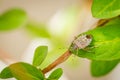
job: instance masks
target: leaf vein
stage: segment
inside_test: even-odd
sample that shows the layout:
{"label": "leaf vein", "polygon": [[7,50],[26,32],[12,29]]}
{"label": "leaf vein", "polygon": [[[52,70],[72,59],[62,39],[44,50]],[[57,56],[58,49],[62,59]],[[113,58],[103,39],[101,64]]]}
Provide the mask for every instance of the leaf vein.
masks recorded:
{"label": "leaf vein", "polygon": [[113,4],[115,4],[113,3],[117,0],[114,0],[111,2],[99,12],[97,15],[98,16],[102,13]]}

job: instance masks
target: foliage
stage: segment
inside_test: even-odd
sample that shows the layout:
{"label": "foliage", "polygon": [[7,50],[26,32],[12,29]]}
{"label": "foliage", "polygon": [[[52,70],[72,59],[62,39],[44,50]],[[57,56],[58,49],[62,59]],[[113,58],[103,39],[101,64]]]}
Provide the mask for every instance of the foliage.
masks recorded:
{"label": "foliage", "polygon": [[[84,33],[82,34],[88,34],[92,35],[92,40],[91,44],[87,47],[86,48],[87,50],[80,49],[77,54],[76,53],[74,50],[73,53],[75,52],[75,54],[79,56],[82,57],[88,58],[93,60],[97,60],[108,61],[113,60],[120,59],[120,55],[119,57],[120,53],[119,51],[120,43],[119,45],[120,41],[120,33],[119,29],[120,21],[119,17],[117,20],[116,18],[112,20],[116,20],[116,23],[111,24],[113,23],[109,22],[110,23],[103,26],[98,27],[94,29]],[[78,37],[81,36],[80,34]]]}
{"label": "foliage", "polygon": [[120,0],[93,0],[92,11],[93,16],[97,18],[103,19],[115,17],[119,15],[120,15],[120,8],[119,3],[120,5]]}
{"label": "foliage", "polygon": [[48,52],[47,50],[48,50],[47,46],[41,46],[37,48],[34,55],[33,64],[34,66],[39,67],[46,57],[46,56]]}
{"label": "foliage", "polygon": [[96,77],[104,76],[105,75],[109,73],[112,69],[116,67],[116,66],[119,62],[120,60],[113,60],[111,61],[92,61],[91,64],[91,74]]}
{"label": "foliage", "polygon": [[15,29],[19,27],[24,25],[27,20],[27,16],[25,11],[21,9],[17,8],[13,9],[7,11],[1,15],[0,16],[0,31],[10,30]]}
{"label": "foliage", "polygon": [[42,24],[32,23],[28,23],[26,26],[26,30],[30,33],[32,33],[30,34],[38,37],[46,38],[50,38],[50,33],[47,31],[46,26],[47,25]]}
{"label": "foliage", "polygon": [[[17,63],[15,63],[10,65],[10,66],[7,67],[8,69],[5,68],[2,72],[1,74],[1,78],[3,74],[4,75],[5,72],[9,69],[9,71],[12,73],[7,74],[7,76],[10,75],[14,75],[10,77],[12,77],[14,77],[19,80],[27,80],[25,79],[34,80],[43,80],[44,78],[44,76],[42,72],[33,66],[29,64],[21,62]],[[9,78],[9,77],[5,77],[5,78]],[[2,77],[4,78],[4,76]],[[18,73],[19,73],[19,74],[18,75]]]}
{"label": "foliage", "polygon": [[33,62],[33,65],[27,63],[21,62],[16,63],[12,64],[5,68],[4,68],[0,74],[0,78],[2,79],[13,78],[13,77],[19,80],[27,80],[25,79],[30,80],[47,80],[45,79],[50,80],[58,80],[62,74],[62,70],[63,69],[59,68],[52,72],[48,78],[46,78],[40,68],[39,70],[36,66],[38,66],[44,61],[47,51],[48,51],[47,46],[40,46],[36,49]]}
{"label": "foliage", "polygon": [[119,15],[120,7],[118,5],[120,2],[119,0],[100,0],[102,1],[97,0],[93,0],[92,9],[92,13],[95,18],[103,19],[107,21],[109,21],[103,25],[99,26],[92,30],[90,30],[86,32],[79,35],[78,38],[83,34],[87,34],[92,35],[92,41],[85,49],[81,49],[77,50],[78,49],[72,49],[74,48],[73,46],[75,45],[71,44],[70,49],[73,53],[74,54],[80,57],[87,58],[91,60],[92,60],[91,67],[91,72],[92,76],[96,77],[100,77],[105,75],[109,73],[109,72],[115,68],[115,66],[119,63],[120,55],[120,50],[119,52],[120,43],[119,45],[120,39],[120,31],[119,33],[120,25],[120,19],[118,15]]}
{"label": "foliage", "polygon": [[[120,50],[119,52],[120,44],[120,30],[119,32],[120,26],[120,16],[119,18],[120,12],[120,8],[119,3],[120,5],[120,0],[93,0],[92,9],[91,7],[92,13],[92,14],[95,18],[99,18],[101,20],[103,19],[109,21],[105,23],[105,24],[97,26],[95,29],[91,30],[88,31],[78,35],[77,39],[78,38],[82,35],[91,35],[92,37],[92,41],[89,45],[84,48],[75,48],[75,43],[74,45],[72,41],[70,48],[69,46],[69,51],[78,56],[79,57],[90,59],[92,61],[91,64],[91,72],[92,76],[96,77],[100,77],[105,75],[107,74],[115,68],[119,62],[120,58]],[[50,74],[48,78],[47,79],[41,69],[41,64],[43,64],[48,52],[48,47],[46,46],[39,46],[35,51],[35,53],[33,59],[33,63],[32,65],[27,63],[21,62],[16,63],[12,64],[5,68],[4,68],[0,74],[0,78],[2,79],[13,78],[13,77],[19,80],[23,80],[27,79],[32,80],[58,80],[62,74],[63,72],[61,68],[59,68],[54,71]],[[19,9],[12,9],[4,13],[0,16],[0,30],[2,31],[7,30],[11,30],[19,27],[20,26],[24,24],[27,18],[26,14],[23,10]],[[38,36],[45,38],[50,38],[51,36],[50,34],[45,27],[45,25],[37,26],[39,25],[30,24],[28,23],[27,27],[26,27],[29,31]],[[54,39],[56,38],[52,39],[51,39],[54,44],[59,46],[60,43],[64,43],[61,41],[58,45],[58,43],[57,39],[61,39],[60,38]],[[49,60],[49,57],[48,59],[45,60]]]}
{"label": "foliage", "polygon": [[50,75],[48,78],[49,80],[52,79],[58,80],[62,74],[63,72],[61,68],[57,68],[59,69],[54,70]]}

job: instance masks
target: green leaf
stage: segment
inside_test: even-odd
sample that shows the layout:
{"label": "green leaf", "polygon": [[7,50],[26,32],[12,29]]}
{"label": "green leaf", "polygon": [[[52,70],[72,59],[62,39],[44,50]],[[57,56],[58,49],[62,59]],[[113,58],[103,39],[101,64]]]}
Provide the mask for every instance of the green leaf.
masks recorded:
{"label": "green leaf", "polygon": [[[44,75],[43,75],[42,71],[39,70],[33,66],[27,63],[24,63],[24,62],[15,63],[10,65],[8,68],[9,68],[10,71],[6,71],[9,72],[9,75],[13,75],[16,79],[18,79],[18,80],[44,80]],[[2,71],[1,74],[2,74]],[[11,73],[10,72],[11,71]],[[11,73],[13,73],[11,74]],[[2,78],[2,77],[1,77]]]}
{"label": "green leaf", "polygon": [[45,24],[32,23],[28,23],[30,24],[27,24],[26,28],[28,31],[30,33],[34,36],[46,38],[50,38],[50,34],[47,29]]}
{"label": "green leaf", "polygon": [[39,65],[43,62],[47,55],[48,51],[48,47],[46,46],[38,46],[40,47],[36,47],[38,48],[36,49],[34,54],[33,65],[36,66],[41,66]]}
{"label": "green leaf", "polygon": [[50,80],[58,80],[61,76],[63,72],[61,68],[59,68],[55,70],[50,74],[51,75],[47,78]]}
{"label": "green leaf", "polygon": [[26,15],[25,11],[24,11],[20,9],[12,9],[10,10],[9,10],[1,15],[0,18],[0,31],[9,30],[17,28],[21,26],[25,23],[27,19],[27,15]]}
{"label": "green leaf", "polygon": [[103,19],[108,18],[110,18],[120,15],[120,8],[119,3],[120,5],[120,0],[93,0],[92,9],[92,13],[94,17]]}
{"label": "green leaf", "polygon": [[[120,19],[118,18],[119,19],[114,19],[110,22],[104,26],[98,27],[94,29],[87,32],[83,33],[83,35],[86,34],[88,34],[92,36],[92,42],[84,49],[74,50],[73,48],[73,44],[71,45],[70,50],[73,54],[75,54],[80,57],[87,58],[94,60],[102,60],[106,61],[105,60],[107,61],[120,59],[120,30],[119,32],[120,28]],[[80,33],[80,35],[78,37],[82,35]]]}
{"label": "green leaf", "polygon": [[4,79],[8,78],[12,78],[13,76],[9,68],[10,67],[5,67],[7,68],[4,68],[0,74],[0,78]]}
{"label": "green leaf", "polygon": [[106,75],[107,74],[114,69],[119,62],[120,60],[115,60],[111,61],[92,61],[91,66],[91,72],[92,76],[96,77],[100,77]]}

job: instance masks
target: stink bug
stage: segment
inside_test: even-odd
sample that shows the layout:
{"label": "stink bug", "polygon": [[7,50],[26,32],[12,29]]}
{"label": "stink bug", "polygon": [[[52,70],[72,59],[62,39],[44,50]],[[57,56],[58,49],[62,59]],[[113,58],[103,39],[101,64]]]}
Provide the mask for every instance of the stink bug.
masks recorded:
{"label": "stink bug", "polygon": [[92,37],[93,36],[84,34],[80,36],[73,41],[73,49],[83,49],[87,47],[91,42],[92,41]]}

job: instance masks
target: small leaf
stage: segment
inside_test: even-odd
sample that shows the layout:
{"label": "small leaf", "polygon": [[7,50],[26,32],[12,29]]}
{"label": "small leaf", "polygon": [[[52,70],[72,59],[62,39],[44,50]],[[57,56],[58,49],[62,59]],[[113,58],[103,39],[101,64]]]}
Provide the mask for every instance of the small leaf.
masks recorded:
{"label": "small leaf", "polygon": [[12,64],[8,67],[12,74],[8,74],[11,75],[13,75],[16,79],[21,80],[44,80],[44,76],[42,72],[42,71],[39,70],[33,66],[29,64],[22,62],[18,62],[20,63],[16,63]]}
{"label": "small leaf", "polygon": [[[94,29],[84,33],[82,34],[91,35],[92,37],[92,42],[84,49],[74,50],[73,48],[73,44],[71,45],[70,50],[73,54],[75,54],[80,57],[87,58],[94,60],[101,60],[108,61],[120,59],[120,30],[119,32],[120,28],[120,18],[117,19],[113,19],[112,21],[105,25],[104,26],[98,27]],[[80,33],[80,35],[78,37],[82,35]],[[115,20],[115,22],[113,21]]]}
{"label": "small leaf", "polygon": [[13,9],[9,10],[1,15],[0,18],[0,31],[7,30],[9,30],[17,28],[23,25],[27,19],[27,15],[26,14],[23,10],[19,9]]}
{"label": "small leaf", "polygon": [[102,19],[115,17],[119,15],[120,15],[120,8],[119,3],[120,5],[120,0],[93,0],[92,9],[92,15],[97,18],[101,18]]}
{"label": "small leaf", "polygon": [[115,60],[111,61],[92,61],[91,66],[91,72],[92,76],[96,77],[100,77],[106,75],[107,74],[114,69],[119,62],[120,60]]}
{"label": "small leaf", "polygon": [[34,54],[33,65],[36,66],[41,66],[39,65],[43,62],[47,55],[48,51],[48,47],[46,46],[38,46],[40,47],[36,47],[38,48],[36,49]]}
{"label": "small leaf", "polygon": [[0,74],[0,78],[5,79],[10,78],[14,77],[13,76],[9,68],[10,67],[5,67],[7,68],[4,68]]}
{"label": "small leaf", "polygon": [[50,74],[51,75],[47,78],[50,80],[58,80],[61,76],[63,72],[61,68],[59,68],[55,70]]}
{"label": "small leaf", "polygon": [[40,24],[34,23],[31,23],[27,24],[26,28],[28,31],[29,32],[33,35],[38,37],[49,38],[50,36],[50,34],[47,29],[45,24]]}

